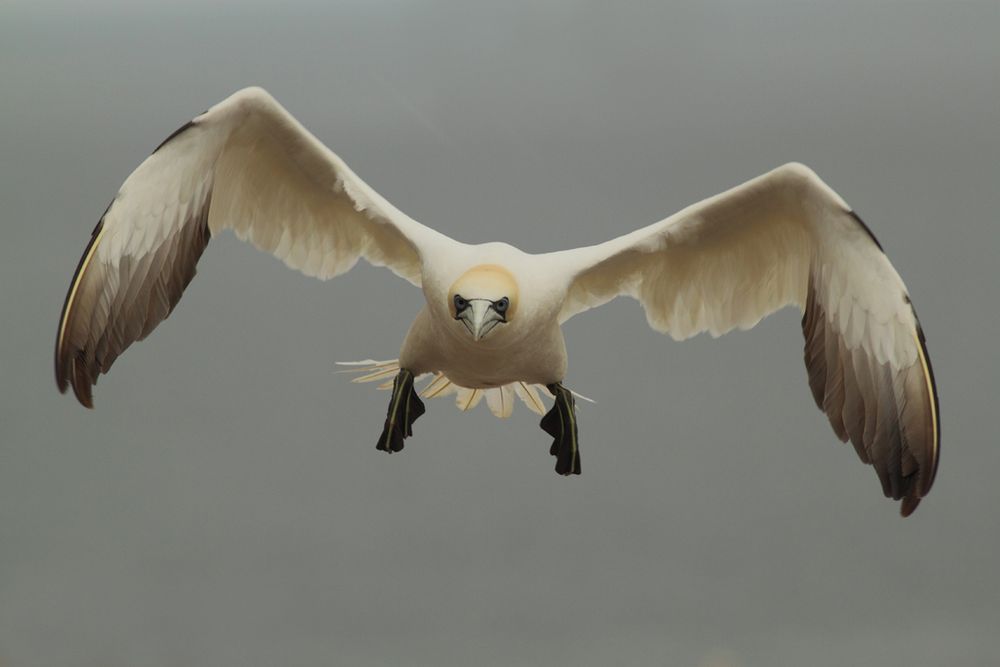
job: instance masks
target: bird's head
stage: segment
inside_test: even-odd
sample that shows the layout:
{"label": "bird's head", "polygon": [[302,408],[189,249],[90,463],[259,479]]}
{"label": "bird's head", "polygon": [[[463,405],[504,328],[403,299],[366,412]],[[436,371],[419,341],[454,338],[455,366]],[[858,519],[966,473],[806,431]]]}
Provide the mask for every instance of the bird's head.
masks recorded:
{"label": "bird's head", "polygon": [[487,264],[473,267],[464,273],[450,288],[448,295],[450,313],[456,321],[462,324],[475,341],[480,341],[496,328],[512,321],[516,313],[518,300],[518,286],[511,273],[502,266]]}

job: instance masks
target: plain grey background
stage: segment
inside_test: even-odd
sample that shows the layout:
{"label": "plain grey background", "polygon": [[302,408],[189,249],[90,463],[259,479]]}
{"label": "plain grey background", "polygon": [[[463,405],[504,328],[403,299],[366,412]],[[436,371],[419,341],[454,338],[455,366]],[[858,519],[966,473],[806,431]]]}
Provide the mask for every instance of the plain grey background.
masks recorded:
{"label": "plain grey background", "polygon": [[[149,10],[130,3],[15,2],[0,8],[1,371],[0,410],[0,663],[3,667],[233,665],[686,665],[690,666],[997,665],[1000,598],[996,432],[998,185],[1000,157],[1000,6],[996,2],[680,3],[293,3],[179,2]],[[97,387],[92,413],[54,389],[51,356],[61,302],[91,229],[123,179],[168,133],[216,101],[247,84],[261,84],[389,200],[421,221],[464,241],[504,240],[535,252],[593,243],[634,229],[792,159],[808,163],[865,217],[908,285],[926,331],[942,398],[943,454],[935,489],[910,520],[881,495],[876,475],[835,437],[807,391],[798,313],[786,309],[749,332],[677,343],[648,329],[638,304],[622,299],[569,322],[570,385],[600,402],[581,409],[583,476],[559,479],[536,416],[519,407],[508,422],[432,400],[404,452],[391,458],[374,450],[388,396],[333,373],[335,360],[393,357],[423,296],[388,272],[363,265],[328,284],[308,279],[228,235],[214,240],[175,315],[123,357]]]}

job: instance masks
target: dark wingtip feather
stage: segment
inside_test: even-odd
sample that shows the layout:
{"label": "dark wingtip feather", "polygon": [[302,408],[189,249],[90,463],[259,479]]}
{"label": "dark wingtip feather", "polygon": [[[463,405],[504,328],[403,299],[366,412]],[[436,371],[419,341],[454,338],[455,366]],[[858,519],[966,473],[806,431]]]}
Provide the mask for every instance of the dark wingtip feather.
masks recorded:
{"label": "dark wingtip feather", "polygon": [[80,404],[89,409],[93,409],[94,405],[93,402],[92,387],[96,382],[96,378],[92,378],[87,371],[85,364],[79,362],[74,358],[71,363],[72,367],[72,385],[75,396]]}
{"label": "dark wingtip feather", "polygon": [[[925,337],[915,313],[916,335],[926,388],[915,389],[922,405],[927,393],[933,420],[932,449],[927,450],[922,438],[909,441],[898,420],[901,416],[905,399],[893,394],[893,379],[887,366],[880,366],[856,351],[852,356],[840,341],[839,354],[823,355],[829,337],[836,335],[836,331],[824,328],[826,318],[810,277],[807,302],[801,323],[805,342],[805,361],[809,376],[809,383],[816,403],[828,416],[835,432],[843,440],[849,439],[863,462],[873,465],[885,496],[902,500],[901,513],[905,518],[914,512],[923,496],[929,492],[938,468],[940,427],[937,388],[926,347]],[[845,359],[843,385],[855,388],[838,401],[836,381],[830,383],[832,369],[837,361]],[[919,453],[906,447],[919,446]]]}
{"label": "dark wingtip feather", "polygon": [[884,249],[872,231],[854,210],[850,210],[848,213],[861,227],[878,248],[884,255]]}
{"label": "dark wingtip feather", "polygon": [[921,500],[921,498],[917,496],[907,496],[902,499],[900,510],[901,517],[908,517],[915,511]]}
{"label": "dark wingtip feather", "polygon": [[[91,236],[75,270],[61,310],[54,355],[56,383],[60,393],[66,393],[69,384],[70,376],[74,374],[74,362],[67,349],[65,334],[68,324],[68,319],[73,315],[70,311],[71,303],[74,292],[77,288],[89,256],[101,233],[107,213],[110,209],[115,200],[111,200],[92,232]],[[76,391],[74,379],[74,391]]]}
{"label": "dark wingtip feather", "polygon": [[910,303],[916,325],[918,341],[921,349],[922,357],[927,373],[930,389],[932,405],[934,416],[934,453],[931,463],[931,467],[922,491],[925,495],[934,483],[940,459],[940,433],[941,429],[940,420],[940,409],[937,385],[931,360],[927,350],[926,339],[922,326],[915,310]]}
{"label": "dark wingtip feather", "polygon": [[195,125],[195,120],[191,120],[175,130],[161,142],[156,147],[152,152],[152,155],[156,153],[172,140]]}
{"label": "dark wingtip feather", "polygon": [[68,363],[60,338],[60,333],[65,325],[66,311],[68,303],[68,295],[63,307],[63,311],[60,320],[55,349],[54,361],[55,379],[58,390],[61,394],[65,394],[68,390],[69,384],[67,368]]}
{"label": "dark wingtip feather", "polygon": [[55,379],[58,389],[61,394],[65,394],[68,389],[68,383],[66,374],[63,368],[64,364],[57,340],[55,355]]}
{"label": "dark wingtip feather", "polygon": [[[158,273],[149,274],[147,270],[136,271],[123,260],[119,268],[123,273],[117,295],[112,300],[106,320],[95,329],[90,319],[94,306],[95,293],[108,290],[103,273],[91,274],[99,265],[89,263],[100,240],[108,207],[98,224],[78,265],[64,303],[55,348],[55,373],[57,388],[64,394],[71,385],[79,404],[93,409],[93,387],[101,373],[105,373],[120,353],[135,341],[146,337],[158,323],[168,316],[195,273],[195,266],[211,237],[207,222],[210,200],[210,195],[195,215],[181,225],[180,231],[162,243],[170,254],[171,262],[165,266],[156,266]],[[156,286],[163,291],[163,308],[137,300],[137,294],[148,300]]]}

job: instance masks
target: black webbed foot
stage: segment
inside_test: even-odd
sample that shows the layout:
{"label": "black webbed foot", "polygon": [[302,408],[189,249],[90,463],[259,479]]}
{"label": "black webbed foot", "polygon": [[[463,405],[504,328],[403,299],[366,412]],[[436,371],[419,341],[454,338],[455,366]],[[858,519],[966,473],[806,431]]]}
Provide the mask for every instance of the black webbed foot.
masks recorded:
{"label": "black webbed foot", "polygon": [[392,393],[383,430],[375,449],[390,453],[402,451],[405,438],[412,436],[412,423],[426,411],[424,405],[413,388],[414,377],[412,372],[406,369],[401,369],[395,379],[393,384]]}
{"label": "black webbed foot", "polygon": [[550,454],[556,457],[555,471],[559,474],[564,475],[577,474],[581,473],[577,423],[574,398],[571,392],[560,384],[556,383],[546,386],[555,398],[555,403],[548,413],[542,418],[540,425],[543,430],[555,439],[550,449]]}

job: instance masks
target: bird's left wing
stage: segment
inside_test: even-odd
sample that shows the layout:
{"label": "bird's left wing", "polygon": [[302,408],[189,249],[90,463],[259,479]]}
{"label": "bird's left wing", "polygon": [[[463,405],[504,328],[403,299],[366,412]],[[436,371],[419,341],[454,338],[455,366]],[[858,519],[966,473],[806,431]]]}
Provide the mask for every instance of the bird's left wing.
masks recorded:
{"label": "bird's left wing", "polygon": [[341,159],[320,142],[263,89],[247,87],[219,103],[172,134],[127,178],[98,224],[78,266],[64,304],[56,344],[56,381],[61,392],[72,386],[79,402],[90,407],[92,386],[130,344],[147,336],[171,311],[194,274],[196,264],[211,236],[226,228],[306,274],[324,279],[340,275],[362,258],[419,285],[422,251],[432,245],[447,244],[450,239],[420,224],[396,209],[354,174]]}
{"label": "bird's left wing", "polygon": [[901,512],[908,516],[931,487],[938,462],[939,422],[936,388],[922,333],[904,284],[870,231],[845,202],[807,167],[792,163],[688,208],[660,222],[600,245],[556,253],[550,259],[572,277],[560,321],[622,295],[633,296],[643,305],[650,326],[679,340],[706,331],[716,337],[735,328],[746,329],[785,305],[796,305],[804,311],[805,360],[813,396],[842,441],[851,440],[861,460],[874,466],[887,496],[903,500]]}

